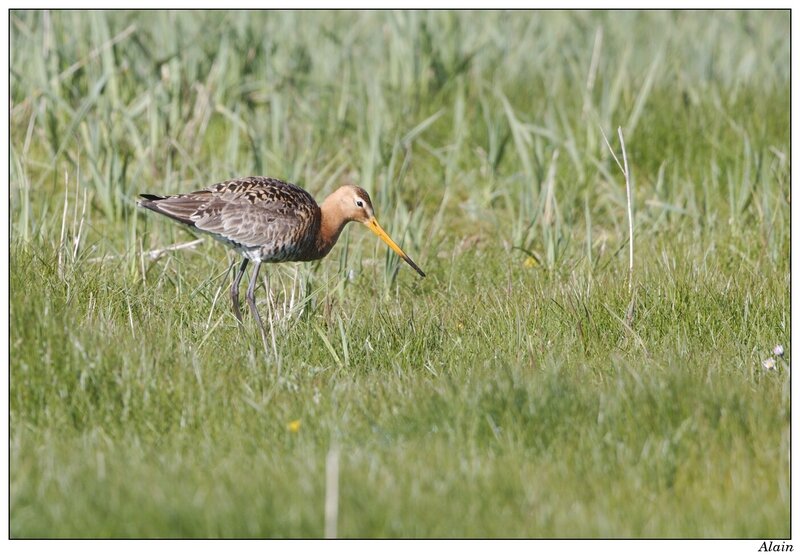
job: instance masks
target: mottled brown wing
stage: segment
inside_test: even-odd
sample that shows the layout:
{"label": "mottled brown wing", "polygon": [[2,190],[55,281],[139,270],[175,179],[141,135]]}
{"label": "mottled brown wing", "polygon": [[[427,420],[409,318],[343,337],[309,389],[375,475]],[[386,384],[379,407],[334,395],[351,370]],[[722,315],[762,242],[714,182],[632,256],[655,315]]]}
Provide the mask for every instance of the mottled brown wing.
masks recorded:
{"label": "mottled brown wing", "polygon": [[187,194],[165,197],[145,194],[140,202],[142,206],[162,214],[207,233],[245,253],[248,257],[271,261],[283,261],[299,257],[313,243],[320,221],[320,210],[312,196],[299,187],[273,178],[263,177],[248,177],[215,184],[206,189]]}
{"label": "mottled brown wing", "polygon": [[280,201],[258,200],[254,202],[246,197],[233,200],[215,197],[195,212],[191,217],[196,228],[214,235],[219,239],[246,250],[260,248],[265,260],[285,260],[305,249],[313,231],[316,222],[315,207],[304,205],[288,206]]}

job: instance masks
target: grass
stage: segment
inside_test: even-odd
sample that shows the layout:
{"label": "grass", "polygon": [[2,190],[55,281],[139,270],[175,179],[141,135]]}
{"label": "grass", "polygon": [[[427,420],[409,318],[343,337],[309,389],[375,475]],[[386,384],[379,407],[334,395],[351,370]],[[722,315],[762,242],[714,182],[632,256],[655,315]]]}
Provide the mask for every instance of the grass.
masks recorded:
{"label": "grass", "polygon": [[[10,535],[16,537],[319,537],[325,534],[326,458],[339,450],[336,531],[340,537],[789,537],[789,489],[789,12],[258,12],[11,12]],[[292,180],[321,197],[346,180],[370,190],[380,222],[429,275],[423,281],[361,227],[350,225],[329,257],[318,263],[269,266],[269,295],[259,290],[262,315],[274,316],[267,351],[248,312],[243,334],[237,327],[226,296],[235,258],[212,240],[150,258],[149,251],[193,240],[184,229],[134,208],[137,194],[187,191],[230,177],[263,173]],[[617,154],[616,126],[622,126],[633,188],[635,301],[628,288],[628,225],[624,179],[601,137],[604,130]],[[787,349],[774,372],[761,366],[778,342]]]}

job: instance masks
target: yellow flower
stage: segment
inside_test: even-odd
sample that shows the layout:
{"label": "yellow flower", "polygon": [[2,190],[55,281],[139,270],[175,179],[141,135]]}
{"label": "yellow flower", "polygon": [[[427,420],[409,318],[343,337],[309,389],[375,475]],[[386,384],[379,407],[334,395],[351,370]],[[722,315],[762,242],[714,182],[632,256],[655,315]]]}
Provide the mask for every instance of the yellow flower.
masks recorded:
{"label": "yellow flower", "polygon": [[538,264],[535,258],[530,256],[525,259],[524,264],[523,262],[524,267],[529,269],[534,267]]}
{"label": "yellow flower", "polygon": [[290,432],[295,433],[296,433],[300,430],[301,424],[301,420],[297,419],[292,421],[287,424],[287,428]]}

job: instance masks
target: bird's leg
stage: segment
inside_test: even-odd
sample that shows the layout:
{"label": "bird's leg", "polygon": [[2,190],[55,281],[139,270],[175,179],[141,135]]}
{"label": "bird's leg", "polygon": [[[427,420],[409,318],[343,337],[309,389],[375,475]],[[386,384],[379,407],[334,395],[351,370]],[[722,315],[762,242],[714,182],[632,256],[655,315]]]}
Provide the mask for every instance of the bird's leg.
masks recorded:
{"label": "bird's leg", "polygon": [[239,323],[242,324],[242,318],[239,305],[239,285],[243,277],[246,268],[250,260],[245,257],[235,277],[230,290],[234,313]]}
{"label": "bird's leg", "polygon": [[255,303],[255,290],[258,276],[261,264],[261,261],[257,261],[251,276],[249,286],[246,295],[247,302],[261,330],[262,338],[266,339],[266,333]]}

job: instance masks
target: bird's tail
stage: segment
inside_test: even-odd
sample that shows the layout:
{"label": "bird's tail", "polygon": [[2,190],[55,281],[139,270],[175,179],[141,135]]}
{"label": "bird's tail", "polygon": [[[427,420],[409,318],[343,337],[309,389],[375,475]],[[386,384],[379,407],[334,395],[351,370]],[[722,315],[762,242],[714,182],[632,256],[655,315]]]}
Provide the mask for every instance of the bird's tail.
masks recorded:
{"label": "bird's tail", "polygon": [[163,197],[151,194],[141,194],[137,205],[164,215],[189,226],[194,226],[195,224],[191,217],[204,202],[204,200],[197,199],[191,196],[181,195]]}

